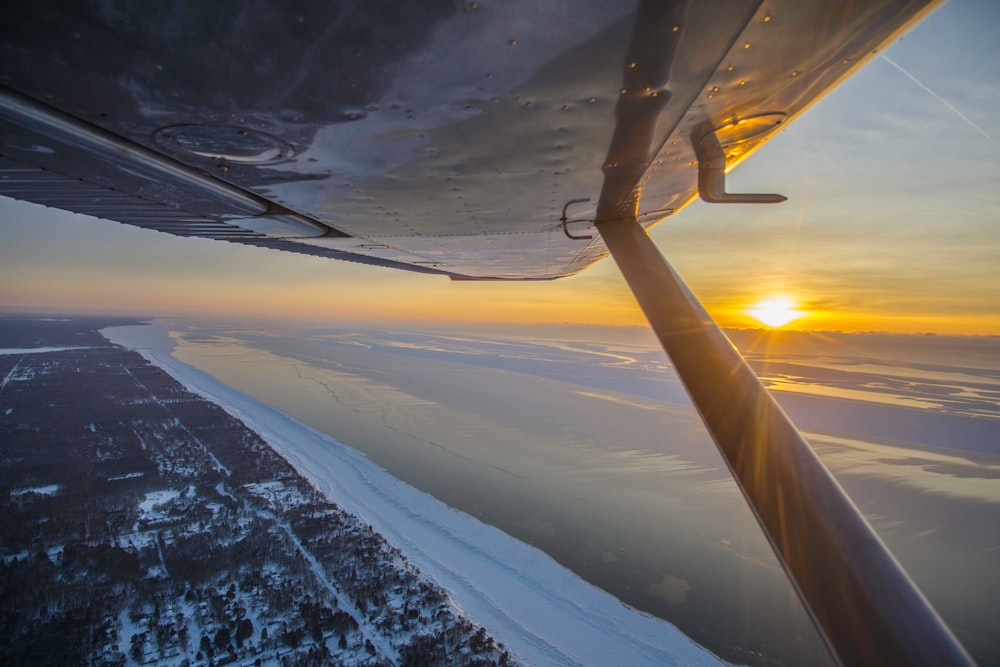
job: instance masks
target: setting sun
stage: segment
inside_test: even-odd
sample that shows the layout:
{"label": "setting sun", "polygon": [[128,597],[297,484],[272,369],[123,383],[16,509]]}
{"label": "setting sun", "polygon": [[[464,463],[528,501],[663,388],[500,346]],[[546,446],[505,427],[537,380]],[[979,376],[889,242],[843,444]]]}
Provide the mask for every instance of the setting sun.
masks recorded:
{"label": "setting sun", "polygon": [[782,298],[777,298],[759,302],[750,308],[747,313],[765,325],[771,327],[780,327],[803,316],[805,313],[798,311],[790,300]]}

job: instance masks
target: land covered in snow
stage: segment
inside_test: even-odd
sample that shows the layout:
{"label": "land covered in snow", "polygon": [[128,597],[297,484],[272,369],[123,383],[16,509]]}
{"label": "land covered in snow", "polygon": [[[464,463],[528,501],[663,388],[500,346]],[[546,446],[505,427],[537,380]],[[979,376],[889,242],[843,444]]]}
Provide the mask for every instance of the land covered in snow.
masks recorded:
{"label": "land covered in snow", "polygon": [[[635,611],[556,564],[548,556],[396,480],[361,455],[273,409],[253,401],[172,358],[168,330],[161,325],[98,330],[101,321],[4,319],[0,324],[0,442],[4,443],[0,471],[0,630],[5,638],[0,653],[3,664],[325,664],[370,665],[393,664],[494,665],[719,664],[718,660],[667,623]],[[109,343],[104,336],[147,357]]]}
{"label": "land covered in snow", "polygon": [[[333,504],[252,431],[217,406],[193,394],[137,354],[108,343],[96,331],[97,322],[0,321],[0,523],[0,664],[210,665],[214,664],[349,665],[421,664],[500,665],[513,663],[511,655],[456,607],[440,586],[434,584],[364,521]],[[66,345],[66,337],[86,343]]]}
{"label": "land covered in snow", "polygon": [[166,322],[150,326],[119,328],[102,331],[110,340],[140,352],[191,390],[217,404],[249,426],[286,459],[328,499],[363,520],[398,549],[427,578],[444,588],[453,604],[482,626],[518,660],[535,665],[629,665],[719,664],[720,660],[693,642],[668,623],[632,609],[563,568],[545,554],[397,480],[356,451],[178,361],[171,353],[173,345]]}

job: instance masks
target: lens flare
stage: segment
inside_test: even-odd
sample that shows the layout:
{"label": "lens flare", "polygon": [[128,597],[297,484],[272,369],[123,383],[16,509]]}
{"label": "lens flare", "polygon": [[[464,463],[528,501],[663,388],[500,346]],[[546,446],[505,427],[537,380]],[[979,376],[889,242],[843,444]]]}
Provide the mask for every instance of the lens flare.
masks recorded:
{"label": "lens flare", "polygon": [[774,298],[757,303],[745,312],[767,326],[774,328],[782,327],[792,321],[802,317],[806,313],[796,310],[791,300],[782,298]]}

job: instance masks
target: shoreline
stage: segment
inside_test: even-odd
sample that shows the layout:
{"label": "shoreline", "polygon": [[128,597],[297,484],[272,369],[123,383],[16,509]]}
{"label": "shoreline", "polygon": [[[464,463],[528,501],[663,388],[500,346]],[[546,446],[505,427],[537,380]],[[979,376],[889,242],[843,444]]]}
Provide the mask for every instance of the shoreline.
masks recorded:
{"label": "shoreline", "polygon": [[173,358],[169,321],[158,320],[149,325],[107,328],[100,331],[110,341],[139,353],[191,391],[216,404],[259,435],[331,501],[365,521],[397,548],[429,579],[446,589],[454,606],[482,625],[524,664],[540,665],[669,664],[712,665],[725,663],[665,621],[637,611],[558,564],[546,554],[394,478],[359,452]]}

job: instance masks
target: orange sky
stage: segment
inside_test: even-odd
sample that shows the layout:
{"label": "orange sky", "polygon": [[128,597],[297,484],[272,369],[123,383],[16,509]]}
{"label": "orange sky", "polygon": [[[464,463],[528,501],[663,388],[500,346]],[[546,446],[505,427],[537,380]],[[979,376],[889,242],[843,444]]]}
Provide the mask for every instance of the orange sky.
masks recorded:
{"label": "orange sky", "polygon": [[[83,231],[87,240],[72,239],[69,254],[101,256],[101,261],[70,265],[65,272],[45,261],[24,261],[14,272],[6,262],[0,268],[0,302],[5,308],[128,312],[146,315],[187,313],[246,314],[366,323],[411,322],[426,323],[474,321],[495,322],[636,325],[645,321],[613,263],[608,259],[574,277],[543,283],[453,282],[438,276],[412,275],[394,270],[347,264],[203,240],[178,238],[20,203],[4,202],[19,218],[48,227],[54,238],[16,242],[25,257],[60,256],[66,238]],[[785,328],[857,331],[926,332],[986,335],[1000,333],[1000,316],[993,307],[997,284],[980,289],[973,274],[967,277],[968,299],[954,301],[946,294],[932,294],[917,276],[911,286],[857,284],[849,275],[831,278],[809,272],[717,271],[715,265],[733,257],[732,249],[718,250],[705,263],[702,243],[683,252],[674,240],[688,233],[665,225],[653,233],[658,245],[667,252],[675,244],[674,265],[722,326],[745,327],[761,326],[746,311],[763,299],[783,296],[805,313]],[[103,255],[99,246],[110,237],[127,251]],[[943,290],[954,286],[955,280],[943,281]],[[824,285],[843,283],[836,292]]]}
{"label": "orange sky", "polygon": [[[826,330],[1000,334],[1000,156],[993,134],[1000,97],[1000,46],[989,35],[998,13],[989,3],[959,0],[947,4],[886,53],[914,78],[878,57],[733,172],[729,179],[730,191],[782,192],[790,201],[774,206],[694,204],[653,230],[655,242],[722,326],[756,326],[744,312],[764,298],[787,297],[808,314],[788,327]],[[361,266],[210,241],[180,238],[0,199],[0,309],[107,310],[155,315],[181,312],[244,313],[363,322],[413,321],[432,322],[464,321],[635,324],[644,321],[612,262],[605,260],[577,276],[548,283],[453,283],[445,278]]]}

